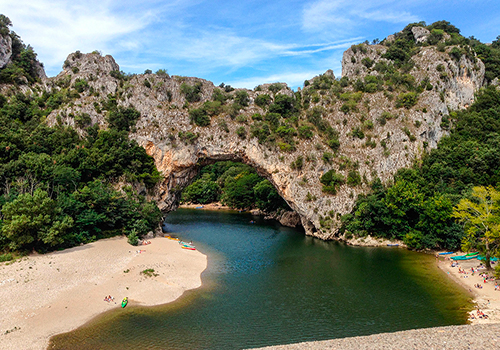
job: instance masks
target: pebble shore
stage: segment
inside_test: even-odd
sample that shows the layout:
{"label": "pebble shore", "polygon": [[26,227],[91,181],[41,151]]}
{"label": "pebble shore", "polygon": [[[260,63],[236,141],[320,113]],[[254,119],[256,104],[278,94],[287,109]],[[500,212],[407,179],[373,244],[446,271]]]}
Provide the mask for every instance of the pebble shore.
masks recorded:
{"label": "pebble shore", "polygon": [[396,350],[419,350],[423,349],[432,350],[432,349],[461,350],[500,349],[500,324],[463,325],[420,329],[355,337],[320,341],[308,342],[259,348],[259,350],[324,350],[329,349],[384,350],[392,349]]}

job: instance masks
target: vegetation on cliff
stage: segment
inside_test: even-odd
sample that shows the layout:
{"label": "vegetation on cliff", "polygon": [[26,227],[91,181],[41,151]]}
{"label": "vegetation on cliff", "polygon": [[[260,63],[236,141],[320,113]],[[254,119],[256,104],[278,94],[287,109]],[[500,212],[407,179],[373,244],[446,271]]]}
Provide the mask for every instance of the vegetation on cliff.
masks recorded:
{"label": "vegetation on cliff", "polygon": [[[401,239],[410,247],[419,249],[430,248],[459,249],[465,234],[463,226],[458,223],[453,216],[453,208],[463,199],[474,201],[472,190],[473,186],[487,186],[500,187],[500,91],[493,86],[489,86],[478,93],[475,102],[469,109],[451,113],[452,129],[449,136],[442,138],[437,148],[426,155],[410,169],[400,169],[395,176],[393,185],[385,187],[376,179],[372,184],[372,193],[365,195],[360,195],[352,213],[343,216],[343,230],[348,234],[362,235],[371,234],[382,237]],[[465,247],[471,246],[466,239]]]}
{"label": "vegetation on cliff", "polygon": [[10,61],[7,66],[0,70],[0,84],[5,83],[13,83],[20,84],[33,83],[40,80],[38,72],[38,66],[42,66],[37,60],[37,56],[32,47],[23,43],[17,34],[9,29],[12,24],[9,18],[2,14],[0,14],[0,36],[4,37],[9,36],[12,42],[12,55]]}

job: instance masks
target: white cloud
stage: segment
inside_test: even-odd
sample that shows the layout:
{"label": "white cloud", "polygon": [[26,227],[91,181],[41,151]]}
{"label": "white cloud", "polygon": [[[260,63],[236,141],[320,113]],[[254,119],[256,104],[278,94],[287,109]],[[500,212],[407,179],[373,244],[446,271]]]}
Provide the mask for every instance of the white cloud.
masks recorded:
{"label": "white cloud", "polygon": [[323,74],[324,72],[319,73],[316,71],[303,71],[305,72],[285,73],[280,73],[274,74],[267,76],[253,77],[229,82],[230,85],[237,88],[243,88],[252,89],[257,86],[261,84],[272,83],[280,82],[285,83],[290,87],[295,87],[303,85],[304,81],[310,79],[319,74]]}
{"label": "white cloud", "polygon": [[[0,6],[2,10],[13,22],[13,28],[21,37],[24,42],[32,45],[38,54],[39,58],[50,71],[61,68],[62,63],[68,54],[77,50],[88,52],[98,49],[106,53],[113,47],[113,40],[142,29],[150,23],[154,18],[150,10],[132,13],[118,13],[113,10],[114,3],[110,1],[99,1],[95,0],[84,2],[73,2],[58,0],[39,0],[35,1],[25,0],[10,1],[6,0],[0,0]],[[129,48],[138,46],[138,42],[118,40],[118,44]]]}
{"label": "white cloud", "polygon": [[162,57],[172,60],[179,60],[190,63],[200,71],[206,71],[224,66],[229,70],[252,66],[258,66],[261,62],[281,57],[294,56],[306,56],[325,51],[331,51],[348,47],[361,38],[354,38],[340,41],[302,45],[295,43],[278,43],[239,35],[230,31],[217,29],[210,31],[205,30],[201,32],[195,31],[189,35],[184,31],[172,28],[158,41],[168,43],[168,47],[157,46],[148,54],[158,58]]}
{"label": "white cloud", "polygon": [[360,0],[356,1],[340,0],[319,0],[305,7],[303,11],[302,28],[307,31],[316,32],[329,32],[335,35],[346,35],[351,32],[354,27],[360,24],[360,21],[367,20],[395,23],[407,23],[417,21],[417,17],[405,10],[399,10],[398,7],[400,3],[394,0]]}

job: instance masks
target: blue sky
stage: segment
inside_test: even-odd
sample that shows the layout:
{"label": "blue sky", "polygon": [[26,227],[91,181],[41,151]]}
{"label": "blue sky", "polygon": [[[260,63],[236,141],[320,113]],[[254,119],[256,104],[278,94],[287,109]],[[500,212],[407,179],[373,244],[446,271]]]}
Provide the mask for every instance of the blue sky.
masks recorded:
{"label": "blue sky", "polygon": [[292,87],[302,86],[303,81],[331,69],[339,76],[341,72],[340,62],[343,51],[351,45],[366,40],[381,39],[404,28],[407,23],[422,21],[429,23],[445,19],[458,27],[464,36],[474,36],[484,42],[490,42],[500,35],[500,0],[494,0],[370,0],[331,0],[301,1],[297,0],[209,1],[195,0],[173,1],[147,0],[138,1],[124,0],[92,0],[72,1],[50,0],[0,0],[0,12],[9,17],[13,23],[12,29],[28,44],[32,45],[45,66],[48,77],[58,74],[67,55],[77,50],[88,52],[96,50],[113,56],[124,72],[141,73],[146,69],[166,69],[170,75],[194,76],[213,81],[217,85],[222,82],[237,87],[253,88],[258,84],[272,82],[286,82]]}

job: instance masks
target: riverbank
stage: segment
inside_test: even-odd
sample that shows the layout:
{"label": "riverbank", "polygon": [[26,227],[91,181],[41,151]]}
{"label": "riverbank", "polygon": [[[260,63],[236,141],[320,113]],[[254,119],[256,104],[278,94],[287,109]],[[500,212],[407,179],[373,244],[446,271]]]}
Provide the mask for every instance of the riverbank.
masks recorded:
{"label": "riverbank", "polygon": [[[51,336],[78,328],[99,314],[120,306],[121,298],[128,297],[130,306],[140,305],[149,306],[169,303],[180,297],[185,290],[196,288],[201,285],[201,274],[207,265],[207,257],[199,252],[181,249],[177,242],[161,237],[150,239],[150,244],[135,247],[128,244],[126,237],[116,237],[57,252],[41,255],[32,255],[13,262],[0,264],[0,335],[0,349],[46,349]],[[140,272],[149,269],[153,269],[151,278]],[[103,299],[111,294],[115,301],[108,302]]]}
{"label": "riverbank", "polygon": [[451,326],[419,329],[389,333],[376,334],[372,335],[311,342],[265,347],[252,350],[313,350],[334,349],[339,350],[343,349],[372,350],[409,350],[432,349],[460,350],[481,349],[498,349],[500,346],[500,324],[491,324],[487,325],[475,325]]}
{"label": "riverbank", "polygon": [[[439,256],[437,263],[438,267],[446,273],[451,278],[469,292],[473,298],[473,301],[476,305],[476,310],[471,311],[469,321],[472,324],[500,323],[500,290],[495,290],[495,282],[491,280],[485,282],[480,274],[487,272],[486,268],[477,259],[465,260],[460,260],[453,266],[450,258],[458,254]],[[486,318],[478,317],[478,309],[489,317]],[[493,275],[493,269],[488,274]],[[477,288],[476,285],[479,285],[483,288]],[[471,272],[472,267],[476,272]]]}

